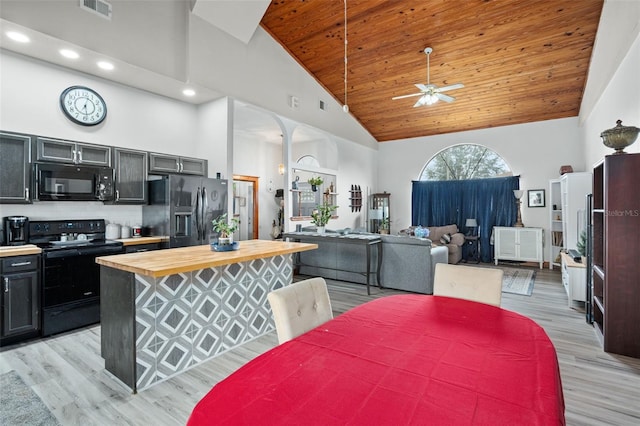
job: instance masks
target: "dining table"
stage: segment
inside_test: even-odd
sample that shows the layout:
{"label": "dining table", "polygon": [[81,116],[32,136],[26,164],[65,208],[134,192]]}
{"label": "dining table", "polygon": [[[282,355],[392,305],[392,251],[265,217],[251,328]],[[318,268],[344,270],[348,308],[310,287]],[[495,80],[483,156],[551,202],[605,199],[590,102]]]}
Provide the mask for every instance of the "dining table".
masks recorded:
{"label": "dining table", "polygon": [[507,309],[471,301],[440,296],[403,294],[383,297],[362,304],[305,333],[258,356],[218,383],[196,404],[188,420],[188,426],[220,424],[229,425],[553,425],[564,425],[564,399],[556,351],[545,331],[531,319]]}

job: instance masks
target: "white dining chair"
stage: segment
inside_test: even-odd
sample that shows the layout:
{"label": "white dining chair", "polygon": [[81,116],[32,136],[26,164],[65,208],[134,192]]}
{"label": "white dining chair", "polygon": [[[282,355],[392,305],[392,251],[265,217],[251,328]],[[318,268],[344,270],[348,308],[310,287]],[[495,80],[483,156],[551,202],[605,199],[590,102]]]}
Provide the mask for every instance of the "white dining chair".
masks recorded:
{"label": "white dining chair", "polygon": [[298,336],[333,318],[331,305],[325,279],[317,277],[293,283],[292,284],[270,292],[267,297],[273,313],[279,342],[281,344]]}
{"label": "white dining chair", "polygon": [[435,267],[433,295],[452,297],[469,300],[497,306],[500,306],[501,300],[503,272],[501,269],[491,268],[486,268],[438,263]]}

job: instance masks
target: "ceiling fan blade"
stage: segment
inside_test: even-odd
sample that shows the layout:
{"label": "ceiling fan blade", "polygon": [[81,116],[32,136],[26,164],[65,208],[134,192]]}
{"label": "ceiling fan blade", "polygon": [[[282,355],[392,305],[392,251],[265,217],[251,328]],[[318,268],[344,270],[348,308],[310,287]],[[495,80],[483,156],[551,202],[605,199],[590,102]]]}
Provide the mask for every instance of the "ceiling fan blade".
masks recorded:
{"label": "ceiling fan blade", "polygon": [[422,93],[416,93],[407,95],[397,96],[392,98],[392,100],[402,99],[405,98],[419,96],[423,95],[424,93],[420,92]]}
{"label": "ceiling fan blade", "polygon": [[453,102],[455,99],[455,98],[444,94],[438,93],[436,93],[435,96],[439,99],[449,103]]}
{"label": "ceiling fan blade", "polygon": [[426,104],[426,99],[427,95],[424,95],[415,103],[413,107],[418,107],[422,106]]}
{"label": "ceiling fan blade", "polygon": [[441,92],[462,88],[465,86],[461,83],[457,83],[452,85],[446,86],[439,88],[435,89],[439,92]]}

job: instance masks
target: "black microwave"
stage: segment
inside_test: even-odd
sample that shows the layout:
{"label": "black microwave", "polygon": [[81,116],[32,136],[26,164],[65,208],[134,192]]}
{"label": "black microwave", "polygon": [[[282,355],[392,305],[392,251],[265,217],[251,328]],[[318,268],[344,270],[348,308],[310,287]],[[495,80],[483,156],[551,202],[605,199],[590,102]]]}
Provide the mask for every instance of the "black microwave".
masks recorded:
{"label": "black microwave", "polygon": [[108,167],[77,165],[67,165],[51,163],[35,163],[35,171],[36,199],[40,201],[109,201],[114,199],[114,170]]}

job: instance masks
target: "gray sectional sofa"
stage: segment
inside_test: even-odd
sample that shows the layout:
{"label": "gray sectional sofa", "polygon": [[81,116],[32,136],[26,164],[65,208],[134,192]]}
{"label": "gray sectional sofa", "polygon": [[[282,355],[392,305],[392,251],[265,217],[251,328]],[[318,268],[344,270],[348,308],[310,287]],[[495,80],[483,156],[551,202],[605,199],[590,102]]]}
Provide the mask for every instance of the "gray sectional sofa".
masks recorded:
{"label": "gray sectional sofa", "polygon": [[[448,257],[447,247],[432,247],[431,240],[407,236],[381,235],[373,234],[380,237],[382,241],[382,259],[380,280],[383,287],[420,293],[433,294],[433,276],[436,262],[447,263]],[[299,266],[298,273],[311,276],[320,276],[326,278],[365,284],[367,278],[361,272],[366,270],[366,252],[362,245],[342,244],[334,236],[326,235],[326,243],[323,239],[314,241],[318,245],[318,249],[299,253]],[[377,248],[371,248],[371,271],[375,272],[377,264]],[[375,274],[371,274],[370,281],[371,286],[377,285]],[[285,235],[291,238],[297,233],[289,233]]]}

